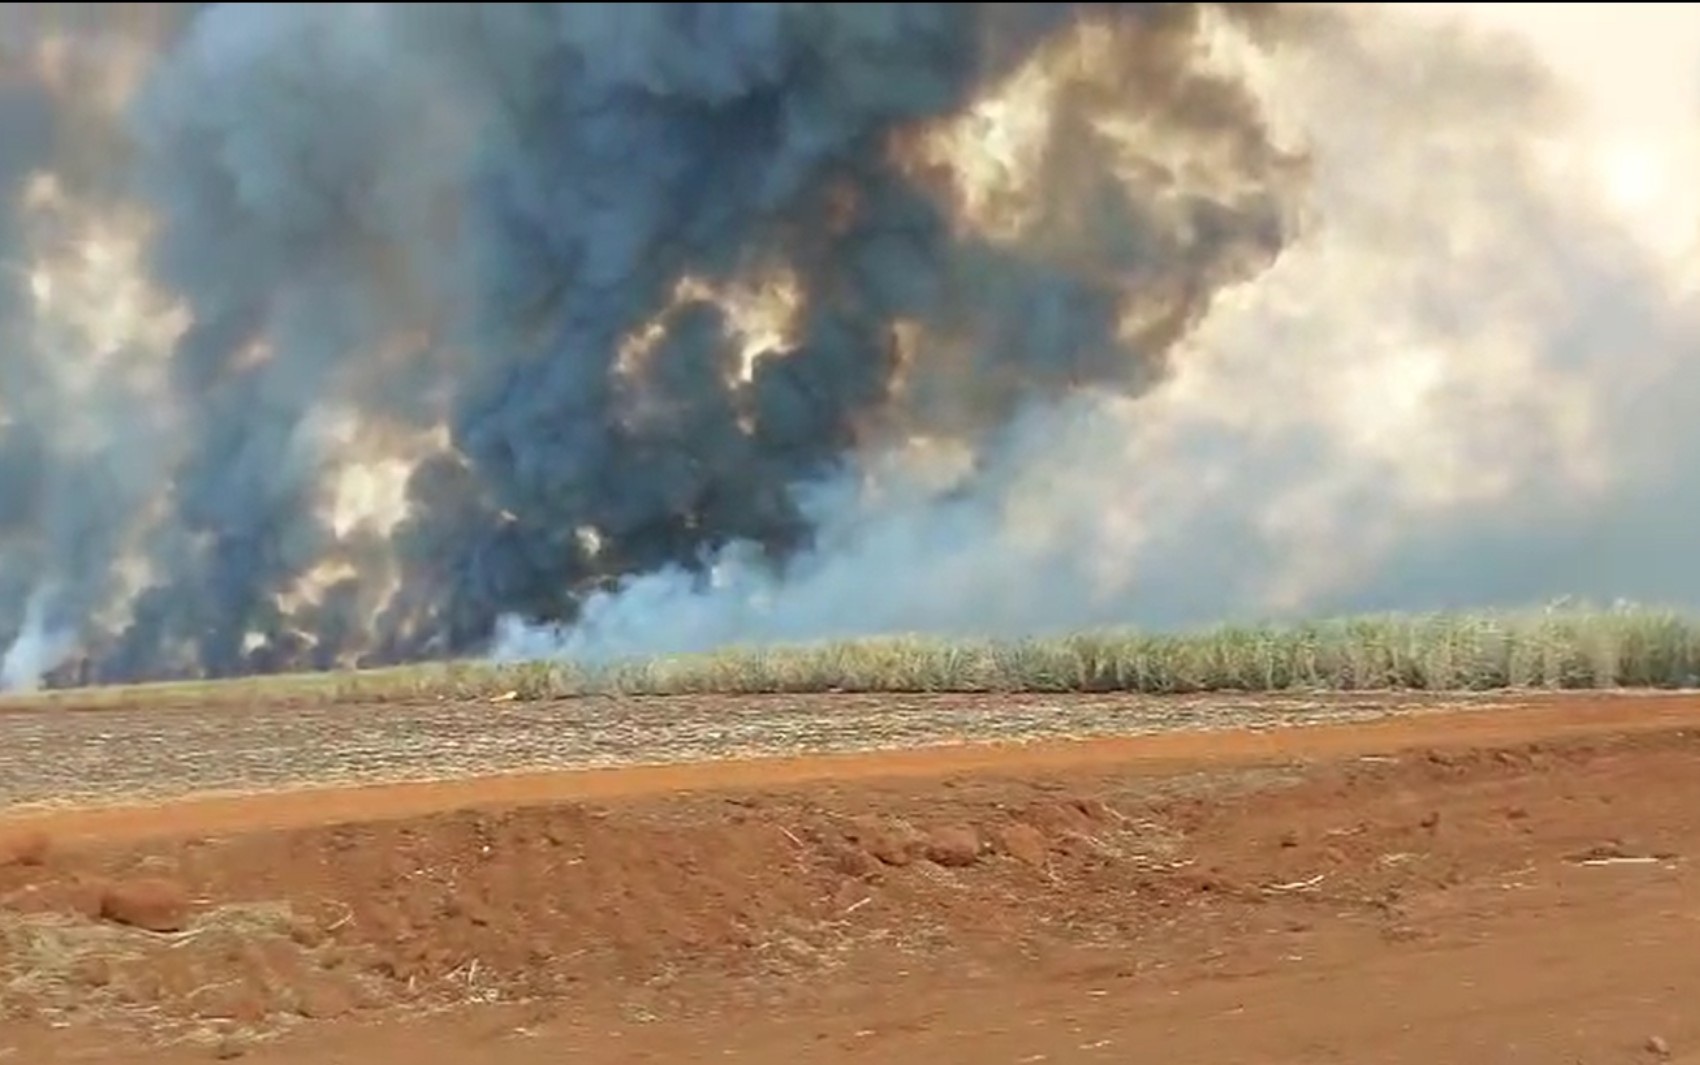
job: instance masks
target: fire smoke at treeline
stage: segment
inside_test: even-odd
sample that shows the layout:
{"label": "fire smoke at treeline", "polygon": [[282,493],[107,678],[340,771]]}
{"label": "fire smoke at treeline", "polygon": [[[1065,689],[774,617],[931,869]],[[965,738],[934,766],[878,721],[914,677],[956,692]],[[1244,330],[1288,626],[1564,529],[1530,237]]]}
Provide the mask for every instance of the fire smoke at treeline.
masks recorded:
{"label": "fire smoke at treeline", "polygon": [[[1042,574],[998,585],[999,572],[1034,563],[1028,517],[1062,502],[1033,487],[1036,456],[1071,454],[1072,483],[1107,502],[1134,493],[1125,456],[1094,467],[1125,417],[1173,426],[1159,402],[1226,297],[1274,271],[1317,218],[1314,146],[1274,130],[1264,55],[1362,46],[1359,19],[1273,5],[1067,4],[9,5],[0,21],[0,629],[7,686],[296,669],[483,653],[495,638],[646,647],[896,626],[963,628],[1173,617],[1213,606],[1212,592],[1178,606],[1185,566],[1165,567],[1149,522],[1105,556],[1109,525],[1045,541],[1133,574],[1109,601],[1032,594]],[[1004,598],[996,612],[939,588],[865,610],[877,586],[917,586],[958,535]],[[1205,483],[1200,458],[1178,454],[1144,473]],[[1533,94],[1515,62],[1499,88],[1505,101]],[[1339,598],[1342,587],[1312,581],[1292,602]],[[1240,519],[1216,550],[1257,538]]]}
{"label": "fire smoke at treeline", "polygon": [[[5,27],[6,346],[1,624],[72,642],[98,678],[233,672],[446,654],[485,643],[499,614],[571,620],[579,596],[608,578],[692,561],[732,541],[756,542],[779,562],[811,535],[790,493],[870,442],[924,435],[985,446],[1024,400],[1086,386],[1140,390],[1219,286],[1267,264],[1284,235],[1279,192],[1296,165],[1265,142],[1253,101],[1196,62],[1202,19],[1235,13],[1164,5],[763,4],[505,5],[161,5],[143,17],[24,4]],[[941,126],[1048,48],[1069,68],[1049,95],[1039,168],[1010,180],[976,226],[964,198],[977,137]],[[62,274],[94,269],[131,240],[151,291],[152,344],[92,321],[54,321]],[[1226,177],[1226,190],[1197,187],[1102,124],[1134,122]],[[412,467],[388,513],[359,514],[360,463],[391,458]],[[133,65],[133,84],[90,99],[114,56]],[[96,294],[88,318],[119,315]]]}

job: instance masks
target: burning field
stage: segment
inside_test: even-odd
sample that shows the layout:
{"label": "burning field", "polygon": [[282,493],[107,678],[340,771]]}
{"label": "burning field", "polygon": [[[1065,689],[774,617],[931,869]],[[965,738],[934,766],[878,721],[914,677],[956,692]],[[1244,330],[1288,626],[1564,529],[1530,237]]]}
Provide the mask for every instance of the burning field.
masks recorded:
{"label": "burning field", "polygon": [[1498,7],[1261,5],[55,5],[16,4],[0,23],[0,633],[6,687],[214,677],[489,656],[571,655],[575,660],[903,632],[984,641],[1128,624],[1154,628],[1368,610],[1523,605],[1565,595],[1692,606],[1690,474],[1700,138],[1692,118],[1694,21],[1683,14],[1521,16]]}
{"label": "burning field", "polygon": [[27,4],[0,5],[0,1065],[108,1062],[866,1062],[1696,1061],[1700,725],[1700,484],[1700,18],[1687,5],[1309,4]]}

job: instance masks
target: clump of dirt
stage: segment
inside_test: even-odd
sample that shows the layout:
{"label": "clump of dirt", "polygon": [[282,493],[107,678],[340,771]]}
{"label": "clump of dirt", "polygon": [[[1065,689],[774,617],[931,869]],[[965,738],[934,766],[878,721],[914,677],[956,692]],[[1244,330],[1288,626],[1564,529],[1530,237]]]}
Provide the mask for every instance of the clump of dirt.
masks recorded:
{"label": "clump of dirt", "polygon": [[0,836],[0,868],[20,866],[32,867],[44,864],[51,850],[51,838],[43,831],[22,831]]}

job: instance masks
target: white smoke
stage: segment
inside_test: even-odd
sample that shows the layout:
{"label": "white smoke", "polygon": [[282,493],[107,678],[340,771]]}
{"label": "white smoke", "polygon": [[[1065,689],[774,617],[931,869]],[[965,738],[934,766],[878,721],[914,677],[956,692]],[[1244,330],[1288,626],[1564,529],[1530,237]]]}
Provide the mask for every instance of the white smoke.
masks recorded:
{"label": "white smoke", "polygon": [[683,651],[730,643],[906,631],[1007,635],[1102,623],[1172,624],[1328,610],[1524,603],[1562,594],[1700,603],[1700,577],[1689,562],[1700,535],[1700,327],[1700,11],[1679,5],[1414,5],[1346,10],[1338,36],[1308,34],[1261,53],[1224,35],[1219,58],[1251,74],[1277,127],[1313,161],[1306,232],[1266,274],[1222,299],[1179,356],[1172,379],[1139,400],[1084,398],[1026,413],[992,463],[943,503],[908,453],[873,457],[856,475],[811,490],[811,513],[821,520],[818,548],[776,577],[737,544],[718,557],[707,585],[679,571],[652,573],[587,603],[581,623],[563,632],[505,622],[495,648],[502,657]]}
{"label": "white smoke", "polygon": [[21,631],[0,658],[0,692],[29,692],[38,688],[44,675],[63,662],[76,646],[76,635],[73,630],[52,626],[49,621],[49,609],[54,591],[51,587],[43,587],[32,594],[27,604]]}

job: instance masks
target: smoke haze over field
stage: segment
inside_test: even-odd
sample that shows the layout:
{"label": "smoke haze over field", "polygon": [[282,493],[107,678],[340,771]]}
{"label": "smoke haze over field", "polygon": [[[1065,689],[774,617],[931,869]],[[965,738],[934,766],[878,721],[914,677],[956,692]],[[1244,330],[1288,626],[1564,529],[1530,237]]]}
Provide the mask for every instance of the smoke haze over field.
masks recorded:
{"label": "smoke haze over field", "polygon": [[1310,610],[1525,602],[1562,593],[1700,603],[1685,559],[1700,530],[1700,361],[1700,17],[1682,6],[1520,5],[801,4],[9,5],[0,17],[0,640],[0,685],[246,672],[481,653],[614,653],[913,629],[1003,635],[1107,622],[1167,624]]}

